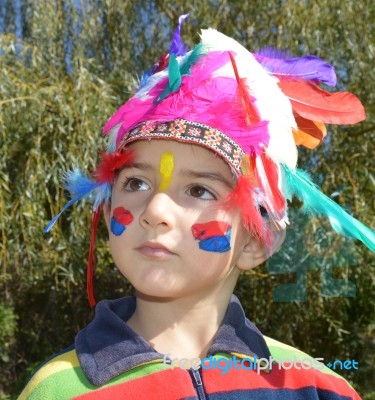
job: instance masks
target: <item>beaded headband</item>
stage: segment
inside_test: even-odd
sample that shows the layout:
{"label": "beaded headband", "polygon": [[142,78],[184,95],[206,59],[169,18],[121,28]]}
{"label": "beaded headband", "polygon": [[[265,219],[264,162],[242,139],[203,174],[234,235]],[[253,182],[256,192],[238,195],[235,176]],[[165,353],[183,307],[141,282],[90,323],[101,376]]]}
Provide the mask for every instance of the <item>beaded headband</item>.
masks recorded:
{"label": "beaded headband", "polygon": [[154,139],[175,140],[184,143],[196,144],[207,148],[213,151],[220,156],[235,170],[237,175],[241,173],[240,167],[241,161],[245,153],[238,144],[223,133],[223,132],[198,122],[189,121],[182,119],[175,119],[175,120],[163,123],[156,123],[153,121],[147,121],[140,124],[125,135],[122,141],[122,146],[138,140],[147,139]]}

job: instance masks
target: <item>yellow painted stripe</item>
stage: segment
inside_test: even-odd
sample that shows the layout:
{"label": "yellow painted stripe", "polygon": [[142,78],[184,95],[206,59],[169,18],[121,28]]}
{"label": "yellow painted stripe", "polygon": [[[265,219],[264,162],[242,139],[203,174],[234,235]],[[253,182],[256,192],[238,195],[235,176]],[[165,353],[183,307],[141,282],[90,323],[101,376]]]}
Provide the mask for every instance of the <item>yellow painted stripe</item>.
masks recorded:
{"label": "yellow painted stripe", "polygon": [[162,154],[160,161],[160,167],[161,181],[159,187],[159,191],[163,191],[167,190],[172,180],[172,176],[174,168],[174,157],[172,153],[167,151]]}

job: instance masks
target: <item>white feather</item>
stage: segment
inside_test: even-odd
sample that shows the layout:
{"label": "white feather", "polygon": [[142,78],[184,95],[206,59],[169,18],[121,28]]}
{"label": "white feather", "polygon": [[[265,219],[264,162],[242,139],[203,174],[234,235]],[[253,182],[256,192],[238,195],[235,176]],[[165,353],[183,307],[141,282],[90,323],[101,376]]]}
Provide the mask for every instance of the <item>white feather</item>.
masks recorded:
{"label": "white feather", "polygon": [[108,139],[107,152],[109,153],[113,153],[116,151],[116,147],[118,132],[120,128],[122,123],[120,123],[116,125],[108,132]]}
{"label": "white feather", "polygon": [[[261,119],[269,121],[268,127],[270,136],[270,141],[266,151],[272,160],[279,163],[284,163],[293,169],[296,166],[298,153],[293,136],[292,129],[296,128],[296,124],[289,99],[283,94],[277,83],[277,79],[269,74],[256,60],[250,52],[236,41],[213,29],[202,30],[201,36],[203,44],[208,47],[210,51],[231,51],[235,53],[235,59],[238,70],[239,76],[246,79],[250,94],[256,99],[255,103],[260,115]],[[235,78],[234,71],[228,56],[228,63],[217,71],[215,75],[226,76]]]}

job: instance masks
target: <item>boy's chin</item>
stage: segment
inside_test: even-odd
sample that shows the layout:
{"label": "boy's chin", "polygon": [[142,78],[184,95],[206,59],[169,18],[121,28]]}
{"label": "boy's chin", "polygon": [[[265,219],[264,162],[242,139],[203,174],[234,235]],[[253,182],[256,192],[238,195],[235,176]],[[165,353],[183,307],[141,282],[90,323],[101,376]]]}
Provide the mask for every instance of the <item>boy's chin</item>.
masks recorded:
{"label": "boy's chin", "polygon": [[176,299],[170,295],[170,293],[167,294],[158,292],[148,291],[146,293],[142,291],[137,291],[139,290],[135,289],[135,293],[136,297],[145,301],[155,303],[155,302],[162,303],[167,303],[172,301]]}

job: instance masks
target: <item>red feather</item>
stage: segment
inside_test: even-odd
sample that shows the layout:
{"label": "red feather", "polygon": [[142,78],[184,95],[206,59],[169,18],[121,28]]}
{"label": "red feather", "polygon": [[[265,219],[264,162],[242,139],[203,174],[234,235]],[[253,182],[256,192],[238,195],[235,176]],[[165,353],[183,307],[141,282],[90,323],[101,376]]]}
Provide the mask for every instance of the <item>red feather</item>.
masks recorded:
{"label": "red feather", "polygon": [[111,153],[101,152],[101,161],[97,167],[94,173],[97,181],[101,183],[108,183],[113,184],[115,172],[119,170],[132,162],[134,158],[134,154],[130,150],[126,150],[122,152],[117,150],[115,153]]}
{"label": "red feather", "polygon": [[353,94],[346,92],[340,92],[332,93],[325,91],[315,84],[306,81],[286,80],[282,80],[277,83],[283,92],[290,100],[292,105],[293,111],[304,118],[316,121],[321,121],[325,123],[340,124],[353,124],[361,121],[365,119],[365,111],[359,99]]}
{"label": "red feather", "polygon": [[[261,155],[262,164],[266,175],[268,184],[272,195],[272,199],[269,199],[272,204],[274,210],[280,214],[284,214],[286,207],[286,203],[285,199],[280,190],[278,184],[279,179],[278,170],[276,164],[263,152]],[[258,182],[262,182],[258,176]],[[264,207],[266,207],[268,205],[264,204]]]}
{"label": "red feather", "polygon": [[239,175],[236,187],[231,191],[224,201],[224,207],[228,207],[231,209],[237,209],[241,210],[242,221],[246,230],[257,239],[268,245],[270,242],[270,238],[269,231],[264,223],[260,212],[255,203],[253,194],[254,186],[250,178],[242,175]]}
{"label": "red feather", "polygon": [[314,149],[322,142],[325,137],[327,133],[326,127],[324,123],[307,119],[304,118],[298,115],[295,115],[295,119],[297,124],[298,130],[294,130],[293,133],[296,145],[301,145],[310,149]]}
{"label": "red feather", "polygon": [[247,87],[245,78],[240,78],[235,60],[231,52],[228,52],[230,57],[234,72],[236,77],[238,88],[237,90],[240,103],[244,112],[245,118],[247,125],[256,124],[260,122],[260,121],[256,107],[252,104],[250,99],[249,90]]}
{"label": "red feather", "polygon": [[158,65],[155,71],[155,73],[159,72],[166,68],[168,66],[169,60],[169,53],[165,53],[163,54],[162,54],[158,63]]}
{"label": "red feather", "polygon": [[95,259],[94,252],[95,248],[96,234],[98,227],[99,222],[101,213],[101,206],[95,211],[93,212],[92,216],[92,220],[91,233],[90,242],[89,255],[87,265],[87,293],[89,301],[90,307],[92,308],[95,306],[96,302],[94,294],[94,265]]}

